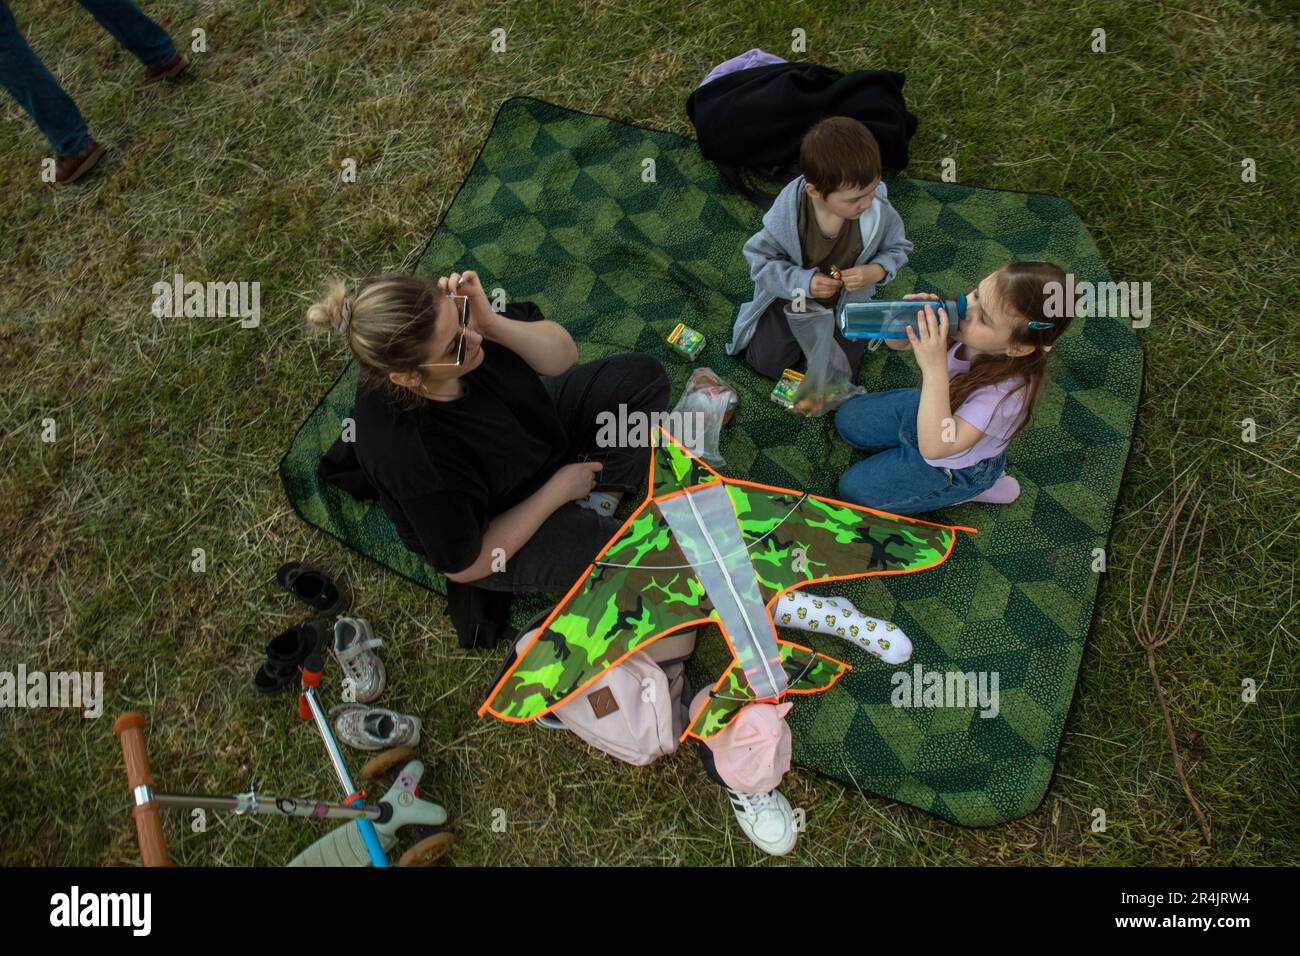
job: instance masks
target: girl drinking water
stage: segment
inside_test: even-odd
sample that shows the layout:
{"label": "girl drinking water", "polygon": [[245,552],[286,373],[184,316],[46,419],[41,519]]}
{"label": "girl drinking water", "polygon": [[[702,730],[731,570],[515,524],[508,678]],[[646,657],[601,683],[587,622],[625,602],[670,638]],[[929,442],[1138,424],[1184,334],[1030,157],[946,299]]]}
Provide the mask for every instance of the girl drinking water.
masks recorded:
{"label": "girl drinking water", "polygon": [[[917,331],[907,328],[908,341],[888,340],[891,348],[913,351],[922,374],[922,386],[858,396],[845,403],[837,412],[835,425],[841,436],[855,448],[877,452],[849,467],[839,480],[838,495],[844,500],[900,515],[919,513],[969,500],[1008,504],[1019,496],[1019,483],[1004,471],[1008,444],[1028,423],[1047,380],[1047,354],[1069,323],[1069,316],[1047,316],[1048,282],[1065,283],[1065,272],[1051,262],[1011,262],[982,280],[968,298],[967,315],[950,337],[946,310],[926,304]],[[913,294],[906,299],[939,299],[935,294]]]}

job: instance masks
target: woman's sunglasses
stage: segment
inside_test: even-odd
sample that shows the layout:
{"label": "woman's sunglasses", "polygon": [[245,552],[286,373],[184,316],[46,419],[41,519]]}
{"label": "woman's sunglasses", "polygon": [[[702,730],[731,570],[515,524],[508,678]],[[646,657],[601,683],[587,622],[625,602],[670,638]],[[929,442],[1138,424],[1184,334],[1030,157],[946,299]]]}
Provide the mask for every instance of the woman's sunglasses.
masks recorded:
{"label": "woman's sunglasses", "polygon": [[459,309],[457,340],[455,351],[456,355],[455,361],[423,363],[418,367],[454,367],[463,364],[465,352],[465,332],[469,325],[468,296],[448,294],[448,298],[453,302],[453,306]]}

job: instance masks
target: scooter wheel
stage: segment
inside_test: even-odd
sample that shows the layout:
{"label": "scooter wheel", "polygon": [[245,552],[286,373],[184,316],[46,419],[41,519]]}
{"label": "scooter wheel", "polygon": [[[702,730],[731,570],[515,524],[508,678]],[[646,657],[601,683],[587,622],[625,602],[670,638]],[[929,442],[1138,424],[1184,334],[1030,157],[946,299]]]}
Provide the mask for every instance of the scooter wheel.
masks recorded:
{"label": "scooter wheel", "polygon": [[439,832],[425,838],[413,845],[402,854],[398,861],[398,867],[413,867],[429,865],[444,855],[454,845],[454,835],[449,832]]}
{"label": "scooter wheel", "polygon": [[368,760],[361,769],[360,774],[362,779],[370,781],[381,779],[391,771],[404,765],[417,757],[415,749],[410,746],[399,746],[382,752]]}

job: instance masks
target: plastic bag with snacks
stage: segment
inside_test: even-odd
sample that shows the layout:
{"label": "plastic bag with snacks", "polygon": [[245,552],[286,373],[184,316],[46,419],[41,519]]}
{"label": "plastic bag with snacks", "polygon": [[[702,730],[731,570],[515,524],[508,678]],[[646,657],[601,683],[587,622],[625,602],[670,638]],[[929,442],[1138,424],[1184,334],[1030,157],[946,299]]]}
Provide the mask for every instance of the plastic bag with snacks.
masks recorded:
{"label": "plastic bag with snacks", "polygon": [[719,450],[721,429],[731,418],[738,401],[738,395],[735,389],[728,385],[709,367],[694,369],[679,400],[669,416],[665,428],[692,453],[713,467],[722,467],[726,462]]}
{"label": "plastic bag with snacks", "polygon": [[851,397],[867,390],[852,383],[851,368],[847,357],[835,338],[834,312],[813,303],[804,312],[796,312],[787,307],[785,314],[792,332],[807,360],[807,367],[795,397],[793,412],[812,418],[834,410]]}

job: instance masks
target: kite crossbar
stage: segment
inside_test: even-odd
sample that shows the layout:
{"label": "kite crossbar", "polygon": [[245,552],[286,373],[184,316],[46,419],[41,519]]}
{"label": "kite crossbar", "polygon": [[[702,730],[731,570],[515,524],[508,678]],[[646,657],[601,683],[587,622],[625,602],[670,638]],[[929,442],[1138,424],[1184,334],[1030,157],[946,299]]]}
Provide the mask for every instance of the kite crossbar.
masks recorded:
{"label": "kite crossbar", "polygon": [[[690,569],[697,566],[688,563],[680,565],[651,565],[639,564],[635,565],[617,564],[598,560],[593,562],[594,566],[617,568],[651,570],[681,570]],[[793,514],[808,497],[806,492],[801,494],[799,499],[791,509],[769,530],[742,549],[746,553],[773,533]],[[741,553],[737,551],[721,556],[714,561],[708,561],[699,563],[721,563]]]}

